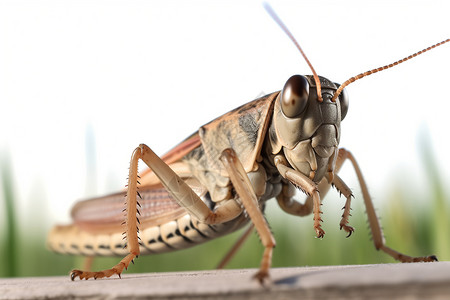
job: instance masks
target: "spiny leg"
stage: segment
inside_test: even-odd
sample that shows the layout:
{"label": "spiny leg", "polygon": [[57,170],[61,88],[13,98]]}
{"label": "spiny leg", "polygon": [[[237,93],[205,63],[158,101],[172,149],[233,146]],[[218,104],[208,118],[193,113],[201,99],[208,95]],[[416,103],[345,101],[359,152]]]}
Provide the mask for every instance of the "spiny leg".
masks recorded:
{"label": "spiny leg", "polygon": [[260,209],[257,198],[250,181],[241,163],[235,153],[233,149],[224,149],[220,158],[224,165],[227,171],[231,181],[245,208],[260,237],[262,243],[265,248],[261,262],[260,268],[255,277],[262,285],[269,277],[269,270],[271,265],[273,248],[275,247],[276,242],[264,217]]}
{"label": "spiny leg", "polygon": [[137,205],[137,201],[136,197],[138,193],[137,191],[138,177],[138,162],[141,157],[141,152],[139,148],[137,148],[132,155],[129,172],[128,182],[128,186],[125,212],[126,210],[126,231],[125,231],[127,242],[127,246],[129,254],[113,267],[110,269],[94,272],[89,271],[75,270],[71,271],[71,279],[74,280],[77,276],[81,279],[98,278],[109,277],[116,274],[120,277],[120,275],[124,269],[127,269],[129,265],[140,253],[138,237],[138,232]]}
{"label": "spiny leg", "polygon": [[368,192],[367,186],[364,179],[361,171],[353,155],[348,151],[344,149],[340,149],[339,152],[337,162],[336,161],[337,170],[339,170],[344,161],[348,159],[350,160],[356,173],[358,180],[360,184],[367,213],[374,244],[377,250],[381,250],[389,255],[395,259],[404,262],[427,262],[438,261],[435,255],[420,257],[413,257],[405,255],[386,246],[384,236],[370,196]]}
{"label": "spiny leg", "polygon": [[343,208],[344,211],[340,222],[340,227],[341,231],[343,229],[348,233],[347,237],[350,237],[353,232],[354,232],[354,228],[353,227],[348,225],[349,221],[348,220],[351,215],[350,213],[351,207],[351,199],[353,196],[351,191],[342,179],[336,174],[335,174],[332,182],[335,187],[339,192],[339,193],[344,195],[346,198],[346,202],[344,207]]}
{"label": "spiny leg", "polygon": [[305,216],[311,214],[313,210],[313,204],[312,197],[308,195],[308,197],[303,204],[294,199],[295,192],[295,187],[291,183],[287,182],[288,183],[283,183],[282,190],[280,194],[276,197],[278,204],[283,211],[290,214],[297,216]]}
{"label": "spiny leg", "polygon": [[348,225],[349,221],[348,220],[349,216],[351,216],[350,212],[351,208],[351,196],[349,197],[347,197],[345,205],[343,208],[344,211],[341,217],[340,226],[340,230],[344,229],[344,231],[346,231],[348,233],[347,238],[351,236],[351,235],[354,231],[354,229],[353,227]]}
{"label": "spiny leg", "polygon": [[[308,198],[305,203],[310,206],[309,202],[312,198],[312,210],[313,214],[314,226],[315,231],[318,238],[323,238],[325,231],[321,227],[321,222],[323,221],[321,217],[322,211],[320,210],[321,202],[318,187],[310,178],[299,172],[289,167],[283,156],[276,156],[274,160],[277,168],[282,177],[288,180],[307,194]],[[293,213],[289,210],[284,210],[290,213]]]}
{"label": "spiny leg", "polygon": [[234,199],[227,200],[213,212],[209,208],[193,190],[163,161],[146,145],[142,144],[137,147],[133,153],[130,168],[128,187],[126,212],[127,212],[126,222],[127,228],[126,232],[127,246],[130,253],[116,265],[110,269],[98,272],[86,272],[79,270],[72,271],[71,276],[72,280],[79,276],[82,279],[109,277],[114,274],[120,275],[128,266],[139,253],[138,229],[137,225],[138,221],[136,214],[137,208],[136,194],[138,194],[137,189],[137,166],[139,159],[142,159],[155,174],[167,190],[177,202],[181,206],[185,208],[191,215],[200,221],[209,224],[217,224],[232,220],[242,213],[242,209]]}

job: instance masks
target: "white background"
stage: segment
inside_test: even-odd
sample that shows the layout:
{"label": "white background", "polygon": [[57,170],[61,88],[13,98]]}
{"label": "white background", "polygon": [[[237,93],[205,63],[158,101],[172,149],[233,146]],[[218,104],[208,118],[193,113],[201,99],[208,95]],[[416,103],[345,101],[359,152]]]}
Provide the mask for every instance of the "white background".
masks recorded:
{"label": "white background", "polygon": [[[33,207],[33,213],[50,215],[48,223],[68,221],[70,207],[76,199],[112,192],[125,186],[131,152],[140,143],[147,143],[159,154],[163,154],[206,122],[262,94],[280,90],[290,75],[311,73],[293,44],[268,15],[259,1],[80,1],[0,1],[0,148],[2,159],[9,160],[13,168],[16,193],[22,218]],[[377,202],[382,201],[386,192],[396,184],[410,184],[425,197],[429,182],[425,177],[419,149],[422,138],[430,141],[444,179],[449,182],[449,125],[450,97],[449,93],[450,45],[446,45],[393,69],[368,77],[349,86],[350,110],[342,125],[341,146],[351,150],[358,159]],[[270,3],[296,37],[319,74],[337,82],[342,82],[356,74],[394,61],[450,37],[449,1],[274,1]],[[346,168],[341,176],[356,190],[360,189],[350,169]],[[38,199],[44,200],[45,208],[32,205]],[[94,157],[87,157],[87,151],[94,151]],[[95,163],[87,168],[86,160]]]}

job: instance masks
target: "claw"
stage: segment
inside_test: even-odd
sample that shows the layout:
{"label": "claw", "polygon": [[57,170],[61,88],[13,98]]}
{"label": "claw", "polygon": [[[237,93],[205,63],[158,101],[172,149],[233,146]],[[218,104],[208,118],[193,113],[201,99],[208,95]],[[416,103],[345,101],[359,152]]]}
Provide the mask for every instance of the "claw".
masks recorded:
{"label": "claw", "polygon": [[71,280],[74,281],[76,277],[80,277],[80,279],[82,279],[80,275],[83,273],[83,272],[79,270],[72,270],[70,274]]}
{"label": "claw", "polygon": [[252,277],[254,278],[263,286],[270,281],[270,277],[268,273],[269,272],[261,271],[261,270]]}
{"label": "claw", "polygon": [[323,229],[321,228],[317,228],[315,229],[316,233],[316,237],[319,238],[323,238],[325,233]]}
{"label": "claw", "polygon": [[345,231],[348,232],[348,236],[347,234],[346,238],[350,237],[355,230],[352,226],[344,225],[346,224],[341,224],[340,226],[340,230],[342,230],[344,228]]}

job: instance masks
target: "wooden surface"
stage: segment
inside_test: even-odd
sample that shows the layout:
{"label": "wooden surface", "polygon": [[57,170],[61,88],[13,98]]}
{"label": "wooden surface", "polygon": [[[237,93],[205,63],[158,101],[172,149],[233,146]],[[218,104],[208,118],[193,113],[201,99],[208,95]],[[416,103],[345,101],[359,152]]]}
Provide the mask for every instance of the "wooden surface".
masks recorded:
{"label": "wooden surface", "polygon": [[284,268],[272,269],[272,282],[270,286],[262,287],[251,278],[255,271],[250,269],[191,272],[134,274],[125,274],[120,278],[70,282],[69,276],[33,278],[0,279],[0,299],[193,299],[347,299],[450,299],[450,262],[398,264]]}

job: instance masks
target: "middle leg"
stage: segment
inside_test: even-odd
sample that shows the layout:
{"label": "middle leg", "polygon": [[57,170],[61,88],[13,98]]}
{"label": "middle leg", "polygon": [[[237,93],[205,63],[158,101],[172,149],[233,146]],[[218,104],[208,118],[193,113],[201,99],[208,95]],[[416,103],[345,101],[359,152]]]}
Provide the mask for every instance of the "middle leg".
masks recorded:
{"label": "middle leg", "polygon": [[264,217],[259,206],[258,199],[251,183],[240,161],[233,149],[224,149],[220,158],[224,165],[227,171],[231,181],[247,213],[260,237],[261,241],[265,248],[259,271],[254,277],[259,280],[262,285],[269,276],[269,270],[271,265],[273,248],[275,247],[276,242]]}

